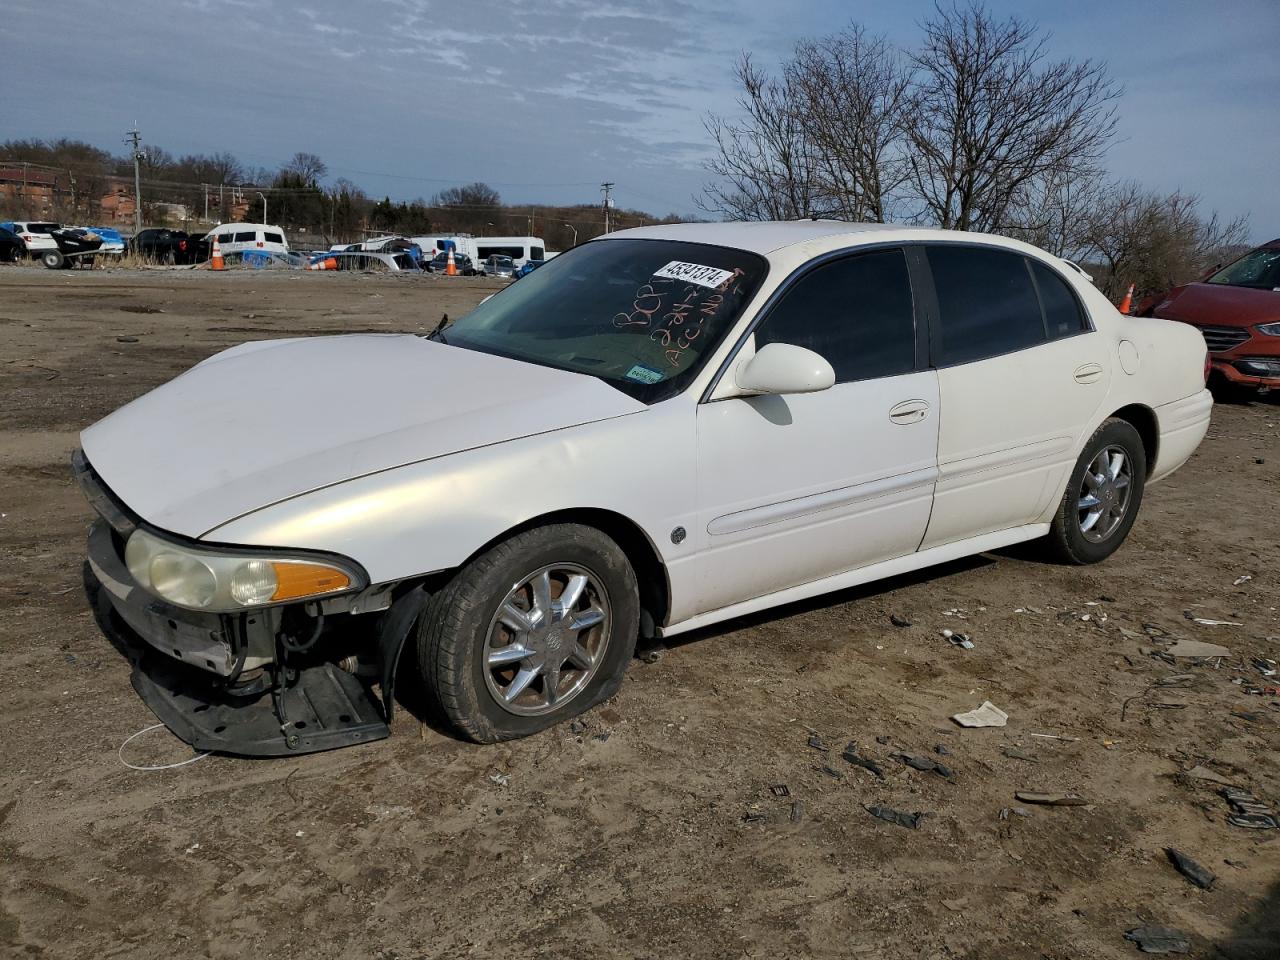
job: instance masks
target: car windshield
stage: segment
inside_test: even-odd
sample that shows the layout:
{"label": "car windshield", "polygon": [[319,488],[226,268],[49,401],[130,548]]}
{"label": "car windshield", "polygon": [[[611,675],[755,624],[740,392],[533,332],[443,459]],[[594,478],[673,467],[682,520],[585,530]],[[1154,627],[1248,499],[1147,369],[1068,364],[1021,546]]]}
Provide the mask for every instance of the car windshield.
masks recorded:
{"label": "car windshield", "polygon": [[442,338],[449,344],[597,377],[643,402],[652,404],[682,391],[726,333],[764,278],[768,266],[762,257],[742,250],[678,241],[621,239],[590,242],[563,254],[475,308],[444,331]]}
{"label": "car windshield", "polygon": [[1255,249],[1209,278],[1208,283],[1248,287],[1260,289],[1280,290],[1280,248],[1270,247]]}

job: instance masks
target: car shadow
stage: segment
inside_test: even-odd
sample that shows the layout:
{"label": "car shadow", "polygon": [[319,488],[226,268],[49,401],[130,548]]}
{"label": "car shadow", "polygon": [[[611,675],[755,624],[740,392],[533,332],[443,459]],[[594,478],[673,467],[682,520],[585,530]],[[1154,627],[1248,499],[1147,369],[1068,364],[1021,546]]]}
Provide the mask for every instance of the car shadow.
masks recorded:
{"label": "car shadow", "polygon": [[993,565],[997,561],[987,554],[980,554],[959,559],[930,567],[767,609],[737,617],[667,639],[642,640],[638,645],[640,652],[657,648],[674,649],[744,629],[830,607],[869,599],[912,586],[937,580]]}
{"label": "car shadow", "polygon": [[1219,956],[1227,960],[1275,960],[1280,954],[1280,879],[1276,879],[1263,899],[1249,906],[1245,911],[1241,919],[1225,939],[1214,944],[1214,956]]}

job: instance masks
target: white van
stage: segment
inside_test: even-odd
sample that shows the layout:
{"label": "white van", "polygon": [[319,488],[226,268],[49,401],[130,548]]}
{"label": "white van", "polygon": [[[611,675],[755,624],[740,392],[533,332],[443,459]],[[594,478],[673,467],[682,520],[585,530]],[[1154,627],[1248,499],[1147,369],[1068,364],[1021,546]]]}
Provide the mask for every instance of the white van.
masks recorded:
{"label": "white van", "polygon": [[210,244],[217,239],[223,255],[258,250],[267,252],[288,253],[289,247],[283,231],[280,227],[264,224],[242,223],[228,223],[215,226],[205,238]]}
{"label": "white van", "polygon": [[498,255],[511,257],[517,268],[523,266],[527,260],[545,260],[545,244],[542,238],[527,236],[515,236],[513,237],[481,237],[474,240],[476,251],[472,258],[483,263],[489,256]]}
{"label": "white van", "polygon": [[462,254],[470,257],[478,266],[481,260],[477,251],[475,239],[467,235],[439,234],[441,235],[428,235],[412,236],[408,238],[422,249],[423,259],[429,261],[441,253],[445,252],[448,244],[452,244],[455,254]]}

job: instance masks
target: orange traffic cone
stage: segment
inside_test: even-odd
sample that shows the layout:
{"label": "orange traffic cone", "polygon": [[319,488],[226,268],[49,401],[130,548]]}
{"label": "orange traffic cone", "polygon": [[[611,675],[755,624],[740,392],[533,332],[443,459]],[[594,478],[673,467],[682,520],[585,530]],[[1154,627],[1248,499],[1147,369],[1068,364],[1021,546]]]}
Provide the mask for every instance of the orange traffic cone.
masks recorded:
{"label": "orange traffic cone", "polygon": [[338,268],[336,257],[329,257],[310,264],[307,268],[312,271],[337,270]]}
{"label": "orange traffic cone", "polygon": [[457,270],[452,247],[448,252],[446,271],[445,270],[447,276],[457,276]]}
{"label": "orange traffic cone", "polygon": [[215,235],[213,242],[211,258],[211,269],[217,271],[225,270],[225,263],[218,239]]}
{"label": "orange traffic cone", "polygon": [[1122,314],[1130,314],[1135,285],[1131,283],[1117,310]]}

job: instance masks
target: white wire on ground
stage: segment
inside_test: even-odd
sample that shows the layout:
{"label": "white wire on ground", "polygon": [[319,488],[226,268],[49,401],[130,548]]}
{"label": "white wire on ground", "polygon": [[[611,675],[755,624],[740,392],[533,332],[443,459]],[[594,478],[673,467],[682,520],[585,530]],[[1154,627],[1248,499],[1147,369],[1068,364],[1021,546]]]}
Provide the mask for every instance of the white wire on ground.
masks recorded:
{"label": "white wire on ground", "polygon": [[129,736],[121,745],[118,751],[120,762],[126,767],[133,770],[145,772],[159,771],[181,767],[194,763],[208,756],[210,752],[204,752],[182,761],[168,764],[144,766],[132,764],[123,758],[123,749],[135,739],[151,731],[165,727],[164,723],[158,723],[143,729]]}

